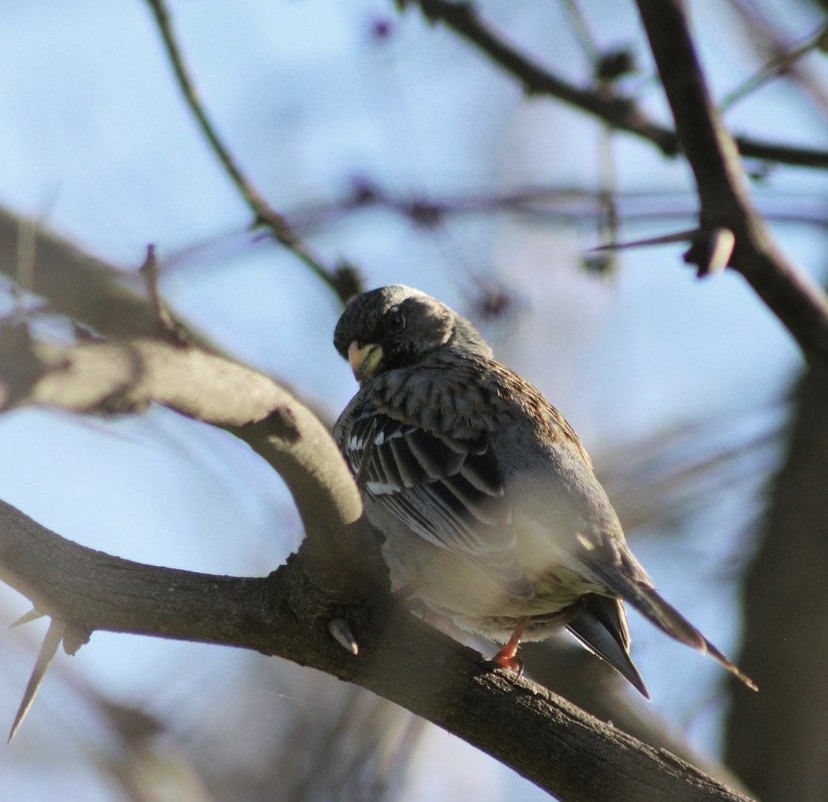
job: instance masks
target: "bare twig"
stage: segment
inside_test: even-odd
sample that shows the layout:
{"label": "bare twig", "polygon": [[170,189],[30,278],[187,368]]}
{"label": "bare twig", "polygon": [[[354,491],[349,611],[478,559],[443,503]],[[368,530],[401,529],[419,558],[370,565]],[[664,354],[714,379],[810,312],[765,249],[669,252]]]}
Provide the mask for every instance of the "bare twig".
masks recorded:
{"label": "bare twig", "polygon": [[[720,101],[720,110],[725,111],[769,82],[781,76],[792,72],[795,62],[814,49],[823,48],[828,44],[828,25],[823,24],[816,32],[807,37],[799,44],[788,49],[779,48],[778,52],[754,74],[726,94]],[[819,99],[824,102],[824,97]]]}
{"label": "bare twig", "polygon": [[273,235],[275,239],[298,258],[333,291],[343,303],[360,289],[360,280],[352,266],[344,263],[330,269],[296,233],[285,218],[272,207],[245,174],[207,114],[185,62],[164,0],[147,0],[157,25],[168,57],[184,99],[214,153],[254,216],[254,224],[266,227]]}
{"label": "bare twig", "polygon": [[195,338],[190,335],[186,327],[176,319],[163,297],[160,288],[160,271],[154,244],[148,244],[146,252],[146,257],[139,271],[144,278],[148,295],[159,325],[164,334],[172,341],[182,345],[195,342]]}
{"label": "bare twig", "polygon": [[[400,6],[417,5],[429,21],[441,21],[473,45],[502,69],[520,82],[527,94],[555,97],[603,120],[612,127],[645,139],[656,146],[666,155],[674,156],[679,152],[680,142],[676,132],[649,120],[643,111],[630,99],[617,96],[609,97],[595,90],[578,88],[537,63],[509,44],[482,21],[470,3],[447,0],[395,0]],[[789,146],[748,137],[737,137],[736,142],[742,155],[767,161],[828,170],[828,151]]]}
{"label": "bare twig", "polygon": [[[749,0],[730,0],[729,4],[740,20],[749,38],[750,44],[759,51],[761,57],[773,61],[783,56],[788,49],[787,43],[782,40],[777,30],[767,17],[761,6]],[[828,116],[828,92],[818,73],[811,69],[809,64],[798,61],[794,61],[787,66],[786,76],[800,87],[812,100],[815,106],[823,117]]]}
{"label": "bare twig", "polygon": [[[351,190],[334,199],[297,207],[287,214],[295,228],[301,230],[313,229],[333,223],[348,215],[371,209],[385,209],[406,219],[416,226],[424,226],[421,218],[440,219],[456,216],[506,213],[520,217],[550,222],[581,223],[585,220],[600,219],[605,216],[603,191],[591,190],[576,186],[527,186],[491,191],[486,190],[440,194],[419,192],[415,189],[402,194],[369,180],[361,180]],[[615,188],[613,195],[619,222],[663,220],[688,220],[697,216],[697,201],[695,193],[657,190],[627,191]],[[828,228],[828,209],[821,196],[808,197],[804,195],[789,197],[774,194],[765,196],[762,210],[765,217],[776,222],[801,224]],[[188,257],[213,243],[207,243],[175,254],[170,261]]]}

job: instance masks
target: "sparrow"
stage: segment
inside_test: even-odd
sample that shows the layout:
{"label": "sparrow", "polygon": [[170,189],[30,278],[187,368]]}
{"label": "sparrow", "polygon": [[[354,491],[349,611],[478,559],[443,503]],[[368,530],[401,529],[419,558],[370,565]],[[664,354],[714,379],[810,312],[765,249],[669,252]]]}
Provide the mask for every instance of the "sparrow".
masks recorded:
{"label": "sparrow", "polygon": [[436,299],[404,285],[390,285],[363,293],[350,301],[335,327],[334,347],[349,362],[360,388],[334,425],[334,436],[363,495],[366,517],[384,537],[382,549],[394,590],[420,602],[427,612],[461,629],[503,644],[491,662],[496,666],[520,670],[519,644],[528,640],[542,640],[564,627],[647,697],[648,691],[630,656],[630,636],[624,604],[630,604],[667,635],[711,656],[752,689],[754,683],[658,592],[628,546],[619,519],[595,475],[589,455],[571,426],[534,386],[494,358],[492,350],[469,321]]}

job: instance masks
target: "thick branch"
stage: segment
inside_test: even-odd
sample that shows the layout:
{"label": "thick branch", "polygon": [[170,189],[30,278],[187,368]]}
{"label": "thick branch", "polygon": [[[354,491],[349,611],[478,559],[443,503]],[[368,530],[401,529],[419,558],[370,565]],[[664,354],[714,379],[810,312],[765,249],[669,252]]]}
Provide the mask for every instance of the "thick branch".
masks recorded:
{"label": "thick branch", "polygon": [[[452,731],[565,800],[731,800],[745,799],[668,754],[660,753],[597,721],[538,686],[488,671],[476,653],[451,641],[390,604],[374,538],[361,524],[359,497],[336,447],[316,420],[268,378],[210,354],[145,340],[123,345],[87,344],[70,349],[34,344],[17,330],[16,359],[0,359],[0,401],[3,405],[48,404],[78,411],[134,412],[152,401],[166,404],[186,414],[231,428],[254,444],[288,480],[309,533],[299,553],[269,578],[251,579],[211,576],[141,565],[102,554],[65,541],[7,505],[0,505],[0,577],[32,599],[37,607],[82,635],[100,629],[231,645],[279,655],[361,685]],[[349,655],[329,636],[328,623],[344,617],[359,640],[360,656]],[[15,342],[5,343],[8,355]]]}
{"label": "thick branch", "polygon": [[454,642],[400,610],[357,599],[346,609],[362,645],[359,657],[350,656],[329,637],[325,622],[342,613],[341,600],[334,602],[306,571],[301,553],[269,578],[251,579],[213,576],[136,564],[87,549],[58,537],[6,504],[0,503],[0,577],[34,600],[38,608],[84,632],[103,630],[190,640],[253,649],[267,655],[278,655],[367,688],[464,738],[564,800],[613,800],[633,802],[667,799],[677,802],[737,802],[746,800],[668,753],[647,747],[609,725],[604,725],[537,685],[488,671],[475,652]]}
{"label": "thick branch", "polygon": [[638,6],[676,123],[678,134],[694,174],[701,202],[701,222],[706,229],[723,228],[733,231],[737,242],[729,264],[742,274],[761,298],[793,335],[808,358],[828,366],[828,300],[819,287],[804,277],[776,246],[767,227],[749,197],[746,180],[735,142],[721,121],[712,103],[695,49],[681,0],[638,0]]}

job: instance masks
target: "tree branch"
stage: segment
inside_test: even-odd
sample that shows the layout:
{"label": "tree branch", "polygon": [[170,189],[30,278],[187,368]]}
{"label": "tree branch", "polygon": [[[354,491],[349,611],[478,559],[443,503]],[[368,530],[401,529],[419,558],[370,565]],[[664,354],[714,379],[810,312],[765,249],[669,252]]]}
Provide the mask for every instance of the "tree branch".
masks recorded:
{"label": "tree branch", "polygon": [[667,753],[642,745],[629,736],[595,720],[536,684],[488,671],[477,653],[451,640],[400,610],[367,603],[364,597],[352,601],[347,611],[359,633],[361,652],[357,658],[348,654],[329,637],[325,623],[341,612],[342,599],[335,602],[304,568],[301,554],[268,578],[223,577],[149,566],[115,558],[65,541],[0,501],[0,578],[33,599],[38,608],[79,630],[124,632],[246,648],[289,659],[360,685],[436,723],[486,751],[563,800],[647,801],[657,798],[686,802],[747,800]]}
{"label": "tree branch", "polygon": [[160,34],[168,58],[185,102],[222,167],[238,190],[242,198],[254,215],[254,225],[262,225],[272,233],[275,239],[298,258],[335,293],[342,303],[361,290],[361,282],[354,268],[348,264],[342,263],[333,268],[327,267],[294,230],[285,217],[273,208],[245,174],[207,114],[185,62],[173,28],[172,21],[164,0],[147,0]]}
{"label": "tree branch", "polygon": [[[600,119],[612,128],[634,135],[655,145],[667,156],[676,156],[682,145],[679,134],[648,119],[644,111],[628,98],[607,95],[596,90],[576,87],[535,62],[503,39],[481,20],[471,3],[451,0],[396,0],[398,6],[417,5],[430,22],[440,21],[475,47],[506,73],[517,79],[528,94],[554,97]],[[822,169],[828,169],[828,152],[808,148],[789,146],[748,137],[737,137],[736,142],[743,156],[792,165]]]}
{"label": "tree branch", "polygon": [[[489,670],[475,652],[458,644],[391,604],[375,538],[362,524],[358,494],[337,449],[317,420],[269,379],[212,354],[147,340],[117,345],[94,343],[67,349],[32,342],[19,328],[6,332],[5,358],[14,350],[16,359],[0,358],[0,403],[4,407],[41,404],[94,413],[135,412],[153,401],[238,432],[277,467],[290,486],[309,532],[300,551],[268,578],[241,578],[214,576],[137,564],[79,546],[55,535],[6,504],[0,504],[0,578],[32,599],[36,607],[82,635],[101,629],[235,646],[284,657],[370,689],[466,739],[565,801],[616,799],[624,802],[662,798],[686,802],[746,800],[669,754],[638,743],[631,737],[597,721],[537,685]],[[357,636],[361,651],[357,658],[343,650],[329,634],[328,624],[343,617]]]}
{"label": "tree branch", "polygon": [[788,329],[809,359],[828,365],[828,299],[818,286],[806,279],[776,246],[767,227],[749,197],[744,171],[733,139],[719,118],[710,98],[681,0],[638,0],[638,6],[676,123],[678,134],[694,175],[700,198],[702,227],[707,230],[722,228],[734,232],[736,243],[729,265],[741,273],[768,307]]}
{"label": "tree branch", "polygon": [[66,239],[40,225],[37,221],[19,216],[0,206],[0,271],[26,291],[47,298],[52,310],[113,337],[155,336],[159,330],[158,321],[145,295],[127,287],[129,275],[82,250]]}

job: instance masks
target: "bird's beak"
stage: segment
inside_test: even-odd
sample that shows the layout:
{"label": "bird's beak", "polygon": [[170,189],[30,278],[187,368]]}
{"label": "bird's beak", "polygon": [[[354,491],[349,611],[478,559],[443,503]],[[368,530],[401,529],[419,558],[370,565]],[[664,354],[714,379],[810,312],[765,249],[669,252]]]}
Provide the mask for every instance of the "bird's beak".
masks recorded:
{"label": "bird's beak", "polygon": [[352,341],[349,346],[348,351],[348,360],[355,378],[361,383],[370,379],[374,376],[380,361],[383,356],[383,351],[381,346],[371,343],[363,345],[356,341]]}

